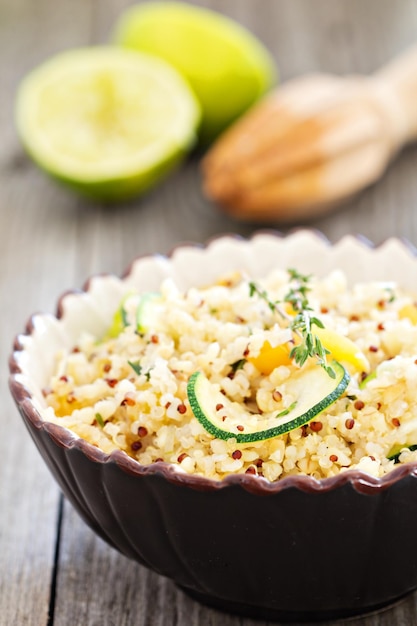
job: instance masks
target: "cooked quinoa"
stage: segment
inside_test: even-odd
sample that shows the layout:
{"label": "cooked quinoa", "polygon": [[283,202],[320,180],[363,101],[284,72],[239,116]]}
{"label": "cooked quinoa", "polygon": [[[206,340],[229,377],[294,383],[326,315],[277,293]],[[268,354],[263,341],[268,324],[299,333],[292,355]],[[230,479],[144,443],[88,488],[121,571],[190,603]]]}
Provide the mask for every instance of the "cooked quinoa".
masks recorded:
{"label": "cooked quinoa", "polygon": [[[257,367],[257,360],[267,341],[272,347],[291,346],[294,336],[287,323],[262,298],[250,293],[249,279],[237,272],[220,280],[214,285],[180,291],[171,279],[164,280],[158,294],[128,293],[105,337],[83,334],[71,351],[57,353],[55,373],[44,393],[48,407],[45,411],[45,419],[65,427],[108,454],[120,448],[143,465],[164,461],[177,466],[177,470],[219,480],[232,473],[252,473],[273,482],[289,475],[302,474],[322,479],[355,467],[379,478],[395,467],[395,462],[417,461],[417,452],[408,449],[417,442],[417,297],[393,283],[363,283],[349,287],[343,272],[335,271],[322,279],[310,277],[308,299],[309,306],[325,327],[353,341],[368,367],[362,369],[357,362],[341,361],[350,375],[350,382],[342,396],[307,424],[277,437],[253,443],[237,443],[236,438],[220,439],[209,434],[193,414],[187,396],[187,384],[194,371],[201,371],[227,398],[259,413],[285,410],[292,398],[286,397],[286,384],[300,367],[291,360],[263,374]],[[289,274],[281,269],[256,282],[272,301],[282,302],[289,290]],[[402,449],[395,461],[387,458],[394,449]]]}

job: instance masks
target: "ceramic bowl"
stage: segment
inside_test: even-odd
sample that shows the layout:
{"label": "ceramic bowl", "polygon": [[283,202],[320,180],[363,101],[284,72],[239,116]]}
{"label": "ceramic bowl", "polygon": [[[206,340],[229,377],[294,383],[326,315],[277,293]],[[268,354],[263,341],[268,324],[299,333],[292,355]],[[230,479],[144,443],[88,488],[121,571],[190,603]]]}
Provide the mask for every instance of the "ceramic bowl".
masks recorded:
{"label": "ceramic bowl", "polygon": [[17,336],[10,362],[10,389],[25,423],[37,447],[68,500],[92,529],[110,544],[132,559],[171,579],[193,597],[216,608],[258,618],[289,621],[334,619],[372,611],[387,606],[417,588],[417,570],[413,555],[417,553],[417,463],[400,466],[380,480],[354,470],[320,481],[305,476],[289,477],[275,483],[250,475],[232,475],[221,482],[181,473],[166,463],[143,466],[120,451],[107,455],[65,429],[42,420],[44,401],[41,390],[51,375],[55,351],[73,345],[80,330],[104,333],[123,294],[133,285],[143,291],[156,290],[164,277],[173,276],[181,288],[209,283],[220,274],[238,269],[249,270],[256,278],[274,267],[297,267],[301,272],[325,274],[333,268],[343,268],[351,282],[371,279],[396,280],[409,289],[416,286],[417,260],[411,247],[393,238],[375,249],[361,239],[347,236],[333,246],[319,234],[304,229],[285,237],[273,232],[258,232],[249,241],[232,235],[219,237],[205,246],[179,245],[169,257],[155,255],[136,259],[122,279],[112,276],[92,277],[83,292],[67,293],[59,299],[57,315],[35,315],[29,321],[25,333]]}

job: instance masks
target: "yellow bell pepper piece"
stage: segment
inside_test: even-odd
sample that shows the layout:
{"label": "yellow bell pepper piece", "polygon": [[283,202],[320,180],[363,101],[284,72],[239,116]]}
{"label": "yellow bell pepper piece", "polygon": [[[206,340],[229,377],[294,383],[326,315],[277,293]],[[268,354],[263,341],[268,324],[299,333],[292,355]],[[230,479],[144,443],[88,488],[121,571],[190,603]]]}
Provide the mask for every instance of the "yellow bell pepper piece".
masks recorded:
{"label": "yellow bell pepper piece", "polygon": [[342,362],[346,362],[352,365],[358,372],[368,372],[370,368],[369,362],[365,355],[358,348],[354,342],[347,337],[333,330],[326,328],[313,327],[313,333],[317,335],[323,345],[329,352],[329,357]]}
{"label": "yellow bell pepper piece", "polygon": [[[359,372],[367,372],[371,369],[369,362],[365,355],[358,348],[354,342],[347,337],[327,328],[320,328],[313,326],[313,334],[317,335],[322,344],[329,352],[328,358],[350,364],[355,369]],[[286,366],[293,363],[290,354],[294,344],[287,343],[273,347],[267,340],[263,345],[257,357],[249,357],[248,361],[254,365],[263,375],[269,375],[277,367],[282,365]],[[298,335],[294,335],[295,344],[299,343]]]}
{"label": "yellow bell pepper piece", "polygon": [[291,346],[287,344],[283,344],[273,347],[267,340],[263,345],[258,356],[248,359],[248,361],[254,365],[263,375],[269,375],[277,367],[281,365],[289,365],[292,361],[290,357]]}
{"label": "yellow bell pepper piece", "polygon": [[410,321],[413,325],[417,325],[417,306],[413,304],[406,304],[408,305],[404,305],[398,312],[398,315],[399,319],[409,319]]}
{"label": "yellow bell pepper piece", "polygon": [[294,318],[297,313],[291,304],[292,303],[286,302],[283,305],[283,307],[284,311],[290,316]]}

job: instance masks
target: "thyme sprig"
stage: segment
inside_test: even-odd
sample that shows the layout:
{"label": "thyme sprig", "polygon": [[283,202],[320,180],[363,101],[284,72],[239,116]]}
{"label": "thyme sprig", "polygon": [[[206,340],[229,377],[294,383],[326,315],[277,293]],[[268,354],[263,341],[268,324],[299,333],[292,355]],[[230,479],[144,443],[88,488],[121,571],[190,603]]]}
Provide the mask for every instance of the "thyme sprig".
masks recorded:
{"label": "thyme sprig", "polygon": [[[328,350],[324,347],[318,336],[314,332],[313,327],[324,328],[323,323],[313,313],[308,298],[308,293],[311,289],[310,285],[311,275],[305,275],[292,268],[287,270],[289,275],[290,281],[289,289],[282,301],[272,301],[267,292],[252,281],[249,284],[249,292],[252,298],[255,294],[265,301],[272,312],[277,314],[288,323],[289,328],[302,340],[291,349],[290,356],[301,368],[309,357],[316,359],[318,363],[332,379],[336,377],[335,371],[327,361]],[[294,316],[288,314],[282,307],[281,303],[289,303],[294,311]]]}

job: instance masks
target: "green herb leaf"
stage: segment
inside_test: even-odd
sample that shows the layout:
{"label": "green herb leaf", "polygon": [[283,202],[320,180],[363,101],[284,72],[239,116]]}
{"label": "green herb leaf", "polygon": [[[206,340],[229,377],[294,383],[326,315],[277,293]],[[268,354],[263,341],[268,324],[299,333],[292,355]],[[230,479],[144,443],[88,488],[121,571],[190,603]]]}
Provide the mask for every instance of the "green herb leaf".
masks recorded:
{"label": "green herb leaf", "polygon": [[242,358],[244,359],[240,359],[230,365],[231,368],[233,373],[243,368],[246,362],[246,359]]}
{"label": "green herb leaf", "polygon": [[274,417],[278,418],[283,417],[287,415],[296,407],[297,403],[297,401],[294,401],[291,405],[284,410],[279,413]]}
{"label": "green herb leaf", "polygon": [[150,378],[150,370],[146,371],[148,372],[143,372],[143,368],[140,363],[140,361],[132,362],[133,361],[128,361],[128,363],[139,377],[142,373],[145,377],[148,382]]}
{"label": "green herb leaf", "polygon": [[132,362],[133,361],[128,361],[128,363],[132,368],[134,371],[138,376],[142,374],[142,369],[143,369],[140,363],[140,361]]}
{"label": "green herb leaf", "polygon": [[289,356],[294,359],[295,363],[302,367],[309,357],[316,358],[317,362],[327,373],[331,378],[335,378],[335,373],[333,367],[327,363],[327,356],[328,352],[312,329],[313,327],[324,328],[322,321],[310,313],[312,309],[308,300],[308,293],[311,289],[309,283],[312,275],[303,275],[293,268],[288,270],[290,281],[290,287],[283,301],[292,305],[295,313],[294,317],[288,315],[279,305],[279,301],[272,301],[266,291],[253,282],[249,282],[249,292],[251,297],[256,295],[265,301],[269,308],[287,322],[290,329],[301,339],[301,343],[293,347]]}
{"label": "green herb leaf", "polygon": [[95,418],[97,422],[101,428],[104,428],[105,424],[104,420],[100,413],[96,413],[95,416]]}
{"label": "green herb leaf", "polygon": [[391,303],[395,301],[396,297],[396,295],[393,288],[391,287],[386,287],[385,289],[389,295],[388,303]]}

